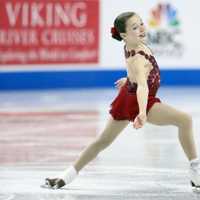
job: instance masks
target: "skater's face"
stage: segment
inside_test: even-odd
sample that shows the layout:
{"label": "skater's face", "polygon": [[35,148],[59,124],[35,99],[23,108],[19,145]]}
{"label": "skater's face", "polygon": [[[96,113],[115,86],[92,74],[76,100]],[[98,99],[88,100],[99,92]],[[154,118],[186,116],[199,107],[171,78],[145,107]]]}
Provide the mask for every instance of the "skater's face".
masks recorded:
{"label": "skater's face", "polygon": [[131,44],[129,45],[134,45],[140,43],[140,42],[144,42],[146,37],[146,30],[144,24],[142,20],[138,15],[134,15],[127,20],[126,25],[126,33],[121,33],[122,36],[125,42]]}

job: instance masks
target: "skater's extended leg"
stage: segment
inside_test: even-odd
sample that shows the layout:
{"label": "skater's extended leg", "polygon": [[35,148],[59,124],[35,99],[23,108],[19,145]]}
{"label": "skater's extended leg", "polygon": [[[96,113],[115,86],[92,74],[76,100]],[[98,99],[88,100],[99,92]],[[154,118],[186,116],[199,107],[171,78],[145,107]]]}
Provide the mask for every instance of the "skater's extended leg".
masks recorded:
{"label": "skater's extended leg", "polygon": [[101,135],[84,150],[78,159],[75,163],[74,166],[78,173],[88,162],[89,162],[95,158],[99,152],[100,152],[110,145],[125,127],[128,125],[129,121],[124,120],[122,121],[118,121],[114,120],[111,118],[108,122],[106,126]]}
{"label": "skater's extended leg", "polygon": [[157,125],[173,125],[177,127],[178,129],[178,135],[180,143],[188,159],[191,160],[197,158],[197,154],[196,150],[195,145],[193,134],[192,119],[190,115],[184,112],[178,110],[168,105],[161,103],[156,103],[150,110],[147,117],[148,122]]}
{"label": "skater's extended leg", "polygon": [[75,163],[75,164],[66,170],[58,177],[55,179],[46,178],[46,183],[48,186],[56,188],[56,189],[61,187],[72,182],[77,175],[80,170],[88,163],[92,160],[103,150],[110,145],[121,132],[129,123],[129,121],[125,120],[123,120],[117,121],[112,118],[111,117],[107,123],[107,124],[102,133],[82,152],[80,156]]}
{"label": "skater's extended leg", "polygon": [[196,187],[200,187],[200,164],[197,158],[197,153],[194,140],[193,133],[192,121],[192,117],[186,113],[175,109],[172,107],[162,103],[156,103],[150,110],[147,117],[148,122],[149,122],[156,125],[173,125],[177,127],[179,131],[179,140],[184,151],[187,157],[190,162],[190,171],[191,181],[192,185]]}

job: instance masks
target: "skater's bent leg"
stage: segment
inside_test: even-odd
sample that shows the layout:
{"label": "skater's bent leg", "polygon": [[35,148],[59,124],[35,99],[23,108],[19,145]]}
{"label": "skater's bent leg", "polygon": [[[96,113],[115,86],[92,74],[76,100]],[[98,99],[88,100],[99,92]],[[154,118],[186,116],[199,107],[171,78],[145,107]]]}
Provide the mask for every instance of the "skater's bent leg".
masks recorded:
{"label": "skater's bent leg", "polygon": [[195,145],[193,134],[192,120],[191,116],[184,112],[178,110],[168,105],[161,103],[155,103],[151,109],[150,110],[147,117],[148,122],[157,125],[174,125],[178,127],[179,133],[179,140],[184,151],[188,159],[191,160],[197,158],[197,154],[196,150]]}
{"label": "skater's bent leg", "polygon": [[101,135],[85,149],[82,153],[78,159],[75,163],[74,167],[78,173],[88,162],[89,162],[95,158],[98,154],[100,152],[110,145],[125,127],[128,125],[129,121],[123,120],[119,121],[113,120],[115,119],[110,118],[106,126]]}

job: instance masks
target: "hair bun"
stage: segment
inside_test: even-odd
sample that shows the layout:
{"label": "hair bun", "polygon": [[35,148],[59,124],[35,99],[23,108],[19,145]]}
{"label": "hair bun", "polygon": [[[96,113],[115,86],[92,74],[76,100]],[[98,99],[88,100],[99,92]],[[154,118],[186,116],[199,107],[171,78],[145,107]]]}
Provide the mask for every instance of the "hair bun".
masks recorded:
{"label": "hair bun", "polygon": [[112,27],[111,30],[112,37],[117,40],[121,41],[122,39],[117,29],[115,28],[117,27]]}

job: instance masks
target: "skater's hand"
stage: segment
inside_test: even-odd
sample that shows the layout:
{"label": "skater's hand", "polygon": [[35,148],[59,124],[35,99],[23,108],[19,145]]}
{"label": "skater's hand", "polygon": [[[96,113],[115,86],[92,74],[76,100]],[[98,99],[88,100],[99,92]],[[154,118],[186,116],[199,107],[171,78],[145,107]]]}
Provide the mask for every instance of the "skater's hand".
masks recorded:
{"label": "skater's hand", "polygon": [[145,123],[147,119],[147,117],[145,113],[139,113],[136,117],[133,123],[133,127],[136,129],[138,129],[142,127],[143,127],[143,126]]}
{"label": "skater's hand", "polygon": [[115,83],[115,87],[119,90],[123,87],[127,80],[127,78],[126,77],[118,79]]}

